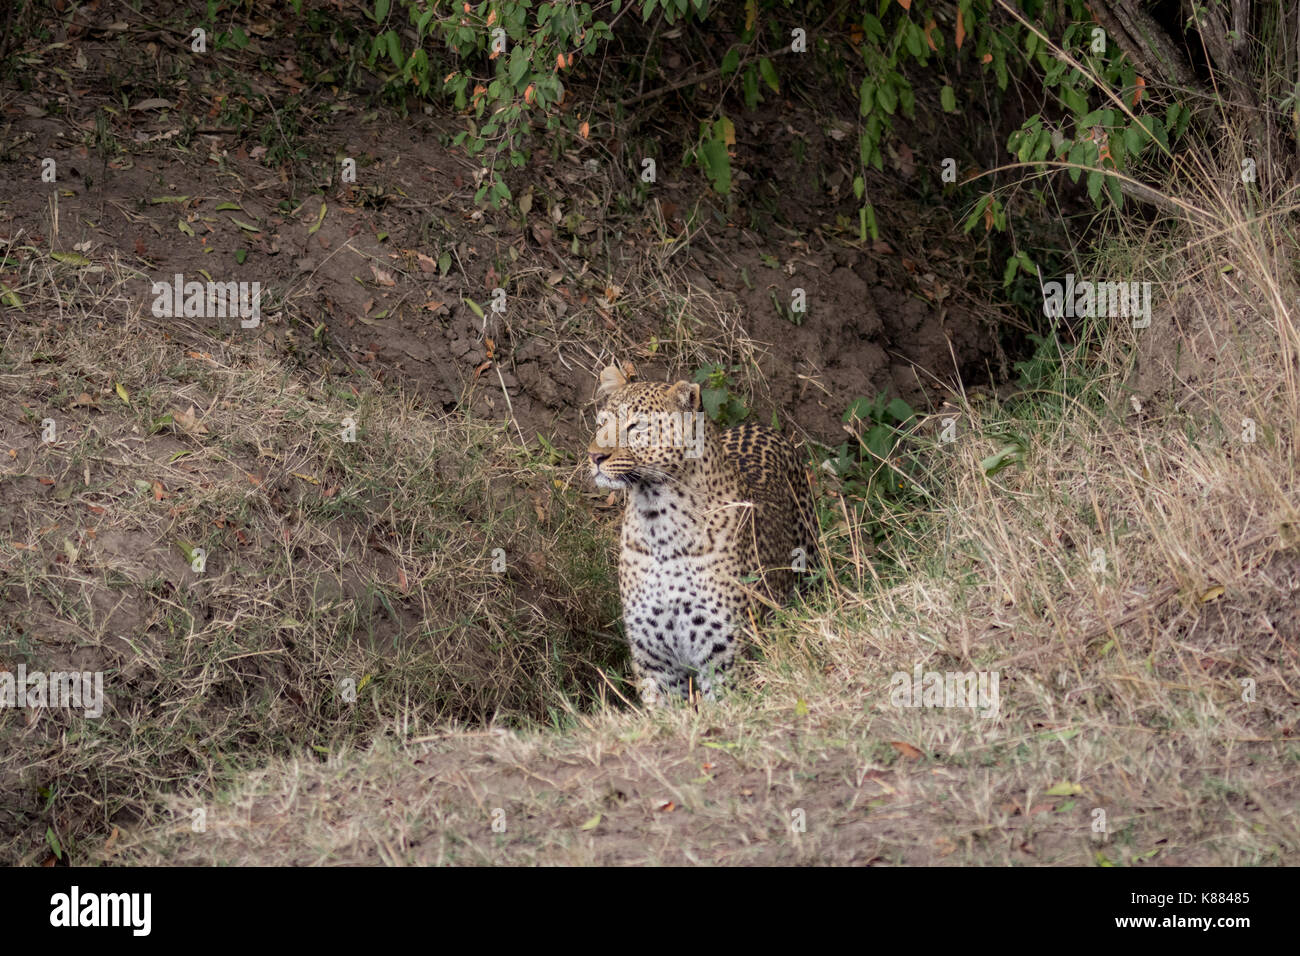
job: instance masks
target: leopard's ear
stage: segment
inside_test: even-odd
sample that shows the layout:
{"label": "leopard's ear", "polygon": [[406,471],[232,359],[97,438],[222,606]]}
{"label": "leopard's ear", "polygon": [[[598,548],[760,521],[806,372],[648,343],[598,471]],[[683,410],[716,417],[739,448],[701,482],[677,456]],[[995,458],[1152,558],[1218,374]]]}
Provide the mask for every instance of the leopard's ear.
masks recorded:
{"label": "leopard's ear", "polygon": [[627,384],[628,379],[617,365],[610,365],[601,371],[596,395],[596,399],[601,399]]}
{"label": "leopard's ear", "polygon": [[702,410],[700,384],[683,381],[679,381],[672,385],[669,391],[669,400],[684,410],[694,412]]}

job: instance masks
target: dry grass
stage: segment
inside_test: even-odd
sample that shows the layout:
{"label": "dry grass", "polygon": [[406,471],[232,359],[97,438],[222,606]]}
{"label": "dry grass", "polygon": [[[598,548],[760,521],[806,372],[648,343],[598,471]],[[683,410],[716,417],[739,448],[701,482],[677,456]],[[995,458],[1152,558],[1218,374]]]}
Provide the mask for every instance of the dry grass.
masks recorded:
{"label": "dry grass", "polygon": [[[504,426],[436,418],[381,390],[305,381],[253,339],[219,342],[138,314],[141,299],[124,291],[132,276],[111,260],[76,268],[16,242],[7,252],[26,265],[19,293],[32,319],[10,311],[0,350],[0,668],[104,670],[109,708],[101,721],[63,710],[0,710],[0,859],[30,861],[48,854],[44,819],[63,850],[79,858],[79,837],[152,812],[158,795],[184,780],[209,782],[232,767],[386,733],[420,733],[449,722],[562,723],[617,683],[624,653],[611,628],[618,614],[607,536],[592,535],[582,489],[505,439]],[[206,549],[206,568],[197,574],[186,555],[195,546]],[[343,442],[343,420],[356,421],[356,442]],[[57,425],[55,442],[40,439],[46,418]],[[56,300],[64,310],[60,322],[35,318],[54,312]]]}
{"label": "dry grass", "polygon": [[[1294,863],[1300,842],[1300,748],[1295,735],[1300,693],[1300,534],[1294,428],[1300,414],[1289,207],[1265,217],[1243,210],[1237,191],[1181,196],[1216,220],[1123,240],[1082,272],[1102,278],[1152,281],[1159,303],[1150,329],[1078,328],[1081,346],[1025,370],[1030,390],[974,403],[953,395],[959,439],[940,443],[938,420],[923,422],[912,439],[920,509],[824,522],[824,544],[837,576],[765,629],[739,690],[717,703],[653,713],[604,709],[578,716],[567,731],[404,733],[271,761],[258,770],[166,796],[169,813],[91,850],[94,858],[135,863],[892,863],[1243,864]],[[998,715],[984,719],[966,708],[902,708],[891,702],[891,676],[923,671],[998,672]],[[980,461],[1014,440],[1023,459],[990,478]],[[202,833],[191,824],[196,807],[207,811]],[[1243,441],[1243,419],[1255,421],[1254,441]]]}

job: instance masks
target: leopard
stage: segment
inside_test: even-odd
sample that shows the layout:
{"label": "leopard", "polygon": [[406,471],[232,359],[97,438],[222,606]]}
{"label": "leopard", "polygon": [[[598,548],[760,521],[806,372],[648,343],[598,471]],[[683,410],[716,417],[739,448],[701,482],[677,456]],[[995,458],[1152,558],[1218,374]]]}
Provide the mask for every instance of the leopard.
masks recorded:
{"label": "leopard", "polygon": [[798,581],[816,566],[817,525],[811,486],[795,446],[778,430],[753,422],[722,428],[704,410],[700,383],[631,381],[618,365],[610,365],[600,373],[596,392],[598,430],[588,449],[590,474],[595,487],[625,492],[618,561],[619,591],[635,686],[643,706],[663,706],[675,699],[715,699],[727,682],[746,623],[755,626],[792,594]]}

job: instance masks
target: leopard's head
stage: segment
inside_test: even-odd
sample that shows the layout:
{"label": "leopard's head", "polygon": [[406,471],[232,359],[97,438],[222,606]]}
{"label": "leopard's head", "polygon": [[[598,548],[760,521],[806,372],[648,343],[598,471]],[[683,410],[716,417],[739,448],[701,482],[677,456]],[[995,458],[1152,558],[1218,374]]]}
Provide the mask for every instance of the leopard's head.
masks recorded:
{"label": "leopard's head", "polygon": [[592,479],[597,486],[609,488],[629,488],[637,485],[670,482],[688,482],[699,471],[707,443],[714,439],[713,424],[703,412],[699,385],[683,381],[672,383],[630,383],[618,367],[610,366],[601,373],[597,397],[599,405],[596,434],[589,447]]}

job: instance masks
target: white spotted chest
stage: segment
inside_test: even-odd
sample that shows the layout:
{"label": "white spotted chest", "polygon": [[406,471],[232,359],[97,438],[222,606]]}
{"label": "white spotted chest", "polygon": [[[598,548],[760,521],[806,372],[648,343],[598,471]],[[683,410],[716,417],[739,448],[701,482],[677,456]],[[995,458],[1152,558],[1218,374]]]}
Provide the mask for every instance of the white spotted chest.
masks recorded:
{"label": "white spotted chest", "polygon": [[717,558],[704,535],[703,522],[689,510],[694,504],[685,496],[661,489],[633,491],[623,525],[624,566],[620,578],[626,628],[634,654],[653,671],[702,672],[731,663],[733,623],[729,603],[714,583]]}

